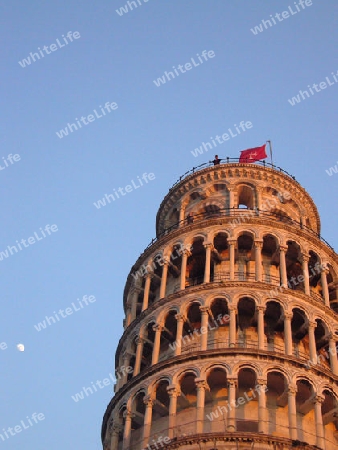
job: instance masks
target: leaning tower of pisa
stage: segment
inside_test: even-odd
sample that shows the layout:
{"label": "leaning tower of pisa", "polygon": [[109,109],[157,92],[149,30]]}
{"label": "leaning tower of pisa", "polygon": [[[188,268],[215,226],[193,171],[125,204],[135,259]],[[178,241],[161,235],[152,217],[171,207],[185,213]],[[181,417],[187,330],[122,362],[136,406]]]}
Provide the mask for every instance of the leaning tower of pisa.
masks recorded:
{"label": "leaning tower of pisa", "polygon": [[102,428],[103,450],[179,449],[183,450],[294,449],[314,449],[333,450],[338,448],[338,365],[336,347],[338,340],[338,259],[336,253],[320,235],[320,219],[314,202],[301,185],[285,171],[264,163],[246,164],[228,161],[223,164],[208,166],[187,173],[171,188],[159,207],[156,219],[156,237],[134,264],[127,279],[123,298],[125,314],[124,330],[116,352],[117,382],[114,395],[105,412]]}

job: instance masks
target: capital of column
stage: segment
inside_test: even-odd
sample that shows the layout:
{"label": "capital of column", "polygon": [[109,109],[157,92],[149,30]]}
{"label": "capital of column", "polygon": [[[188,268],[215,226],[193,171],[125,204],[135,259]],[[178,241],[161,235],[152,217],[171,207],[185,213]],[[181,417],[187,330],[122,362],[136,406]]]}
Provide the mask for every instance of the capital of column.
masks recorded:
{"label": "capital of column", "polygon": [[258,378],[257,380],[257,384],[261,386],[265,386],[267,385],[267,381],[266,379]]}
{"label": "capital of column", "polygon": [[288,246],[280,245],[279,248],[280,252],[286,252],[288,250]]}
{"label": "capital of column", "polygon": [[237,378],[228,378],[227,381],[229,386],[233,387],[237,387],[238,386],[238,382]]}
{"label": "capital of column", "polygon": [[147,270],[147,272],[143,277],[144,279],[153,278],[154,274],[153,272],[148,272]]}
{"label": "capital of column", "polygon": [[304,253],[301,254],[302,262],[307,263],[308,263],[310,258],[308,254]]}
{"label": "capital of column", "polygon": [[287,393],[288,391],[288,395],[296,395],[297,391],[297,387],[293,385],[289,385],[291,386],[288,386]]}
{"label": "capital of column", "polygon": [[166,389],[169,396],[170,397],[176,397],[176,398],[180,396],[181,395],[181,391],[174,385],[169,385]]}
{"label": "capital of column", "polygon": [[119,434],[122,429],[121,425],[117,424],[113,422],[111,422],[110,426],[109,424],[109,429],[110,435],[114,435],[115,433],[115,435]]}
{"label": "capital of column", "polygon": [[191,250],[191,249],[186,248],[181,251],[183,257],[184,254],[186,257],[190,257],[192,253]]}
{"label": "capital of column", "polygon": [[198,390],[199,389],[210,390],[210,388],[208,384],[205,379],[197,378],[195,380],[195,384]]}
{"label": "capital of column", "polygon": [[229,308],[229,312],[232,312],[237,313],[237,306],[233,305],[229,305],[228,310]]}
{"label": "capital of column", "polygon": [[263,241],[254,241],[254,244],[255,248],[259,248],[262,249],[263,245]]}
{"label": "capital of column", "polygon": [[145,341],[145,339],[143,337],[139,336],[136,338],[136,344],[139,345],[144,343]]}
{"label": "capital of column", "polygon": [[209,307],[205,306],[200,306],[199,308],[201,313],[204,314],[208,314],[210,310]]}
{"label": "capital of column", "polygon": [[130,290],[130,292],[132,295],[136,293],[139,294],[142,290],[143,289],[139,286],[133,286]]}
{"label": "capital of column", "polygon": [[325,273],[326,275],[330,273],[329,270],[329,268],[325,265],[322,264],[320,268],[321,273]]}
{"label": "capital of column", "polygon": [[128,351],[124,351],[126,352],[123,352],[122,357],[123,360],[129,359],[131,355]]}
{"label": "capital of column", "polygon": [[291,312],[284,312],[284,319],[289,320],[291,320],[293,316],[293,313]]}
{"label": "capital of column", "polygon": [[185,321],[186,318],[183,314],[179,313],[175,315],[175,319],[177,320],[177,322],[183,321],[181,322]]}
{"label": "capital of column", "polygon": [[130,420],[136,415],[133,413],[129,410],[125,410],[123,413],[123,418],[124,416],[125,420]]}
{"label": "capital of column", "polygon": [[257,305],[256,308],[259,312],[264,312],[266,308],[266,306],[264,305]]}
{"label": "capital of column", "polygon": [[157,332],[161,332],[163,330],[163,326],[160,324],[155,324],[154,326],[153,324],[153,328],[152,326],[153,331]]}
{"label": "capital of column", "polygon": [[317,403],[322,404],[324,402],[325,398],[323,395],[318,394],[314,396],[313,400],[312,400],[315,405]]}
{"label": "capital of column", "polygon": [[162,264],[161,264],[162,266],[166,265],[170,265],[171,261],[170,260],[170,256],[168,257],[169,256],[164,256],[162,259]]}
{"label": "capital of column", "polygon": [[152,407],[154,404],[154,399],[152,399],[150,395],[148,395],[143,398],[143,403],[148,407]]}
{"label": "capital of column", "polygon": [[213,248],[213,244],[211,243],[207,243],[203,244],[203,245],[205,249],[210,248],[212,249]]}
{"label": "capital of column", "polygon": [[313,328],[313,329],[317,327],[317,322],[315,321],[309,321],[308,324],[309,329],[312,328]]}
{"label": "capital of column", "polygon": [[236,245],[237,241],[236,239],[228,239],[227,242],[229,245]]}

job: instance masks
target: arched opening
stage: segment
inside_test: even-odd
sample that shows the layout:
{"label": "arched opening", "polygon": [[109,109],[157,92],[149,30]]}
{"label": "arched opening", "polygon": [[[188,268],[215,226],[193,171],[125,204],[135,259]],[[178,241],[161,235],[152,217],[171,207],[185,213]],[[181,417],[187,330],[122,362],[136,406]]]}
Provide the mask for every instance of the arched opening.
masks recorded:
{"label": "arched opening", "polygon": [[317,356],[317,364],[319,364],[323,367],[330,369],[329,343],[330,335],[326,325],[320,318],[316,320],[317,325],[314,331],[315,335],[316,346]]}
{"label": "arched opening", "polygon": [[326,439],[333,445],[337,445],[337,441],[338,439],[337,435],[338,425],[338,417],[337,413],[338,409],[338,402],[336,397],[329,389],[325,389],[322,394],[324,398],[321,408],[322,416]]}
{"label": "arched opening", "polygon": [[238,188],[237,195],[238,193],[238,199],[237,208],[242,209],[253,209],[255,205],[254,192],[253,188],[249,186],[245,185],[239,185]]}
{"label": "arched opening", "polygon": [[298,308],[294,308],[292,311],[293,315],[291,321],[291,325],[293,344],[293,352],[294,356],[299,357],[305,359],[309,359],[309,345],[308,324],[308,320],[304,312]]}
{"label": "arched opening", "polygon": [[285,426],[285,419],[288,413],[288,386],[287,381],[283,373],[276,371],[270,371],[267,376],[267,385],[266,402],[269,413],[267,416],[269,421],[268,426],[268,433],[271,434],[281,436],[288,438],[289,436],[289,432],[288,427]]}
{"label": "arched opening", "polygon": [[256,305],[254,300],[248,297],[244,297],[239,300],[238,307],[238,329],[237,338],[239,347],[257,347],[257,326]]}
{"label": "arched opening", "polygon": [[280,265],[279,249],[278,242],[276,238],[269,234],[263,237],[262,257],[263,273],[263,282],[278,285],[280,284],[279,263]]}
{"label": "arched opening", "polygon": [[170,348],[170,344],[172,344],[176,341],[177,329],[177,321],[175,317],[177,311],[171,310],[167,315],[165,321],[163,329],[161,333],[160,346],[160,354],[159,361],[162,361],[166,359],[170,356],[172,356],[172,352]]}
{"label": "arched opening", "polygon": [[167,228],[169,228],[174,229],[178,227],[179,217],[179,212],[177,208],[175,207],[170,213],[167,220],[166,227]]}
{"label": "arched opening", "polygon": [[311,445],[314,445],[316,442],[316,424],[314,410],[314,402],[315,392],[313,387],[308,380],[304,379],[297,380],[296,407],[297,415],[298,439]]}
{"label": "arched opening", "polygon": [[[236,397],[238,406],[236,416],[236,431],[254,432],[258,432],[258,396],[256,391],[255,393],[255,387],[257,384],[257,377],[255,371],[249,368],[243,368],[239,370],[238,377],[238,387]],[[239,401],[240,396],[245,402]]]}
{"label": "arched opening", "polygon": [[144,294],[145,282],[145,277],[142,277],[141,286],[140,286],[137,298],[136,309],[136,317],[137,317],[141,314],[142,310]]}
{"label": "arched opening", "polygon": [[203,238],[196,238],[193,242],[191,254],[188,259],[187,264],[186,274],[188,279],[186,284],[189,286],[193,286],[195,285],[202,284],[204,280],[205,262],[206,256],[206,252],[203,244],[204,240]]}
{"label": "arched opening", "polygon": [[[221,368],[213,368],[209,373],[206,380],[209,388],[206,392],[205,403],[205,414],[210,416],[215,418],[211,421],[205,421],[205,432],[226,432],[227,428],[228,398],[227,376],[225,370]],[[216,414],[211,415],[212,412],[217,412],[219,416],[215,417]]]}
{"label": "arched opening", "polygon": [[145,393],[140,391],[133,400],[131,408],[132,417],[131,422],[131,433],[130,448],[137,448],[141,444],[143,436],[143,430],[145,409],[146,407],[144,403]]}
{"label": "arched opening", "polygon": [[288,224],[292,224],[293,222],[292,220],[286,212],[280,209],[275,208],[271,210],[270,214],[274,216],[274,218],[281,222],[284,222]]}
{"label": "arched opening", "polygon": [[139,371],[142,371],[151,366],[153,348],[155,336],[155,332],[153,329],[154,324],[155,326],[155,322],[150,322],[146,328],[145,333],[143,337],[144,339],[142,355],[141,364],[141,370]]}
{"label": "arched opening", "polygon": [[201,317],[200,304],[194,301],[189,307],[187,314],[187,319],[184,323],[183,327],[181,347],[181,352],[184,353],[200,349],[200,339],[201,335],[200,331],[201,325]]}
{"label": "arched opening", "polygon": [[209,204],[205,206],[205,217],[210,219],[211,218],[217,217],[221,215],[221,208],[217,205],[213,204]]}
{"label": "arched opening", "polygon": [[264,316],[265,333],[267,340],[267,347],[269,351],[277,352],[281,353],[285,353],[284,342],[284,324],[283,309],[279,302],[273,301],[268,301],[266,305]]}
{"label": "arched opening", "polygon": [[310,292],[315,295],[319,295],[319,296],[323,297],[323,295],[321,283],[321,278],[320,261],[319,257],[315,252],[311,251],[309,253],[308,269],[309,273],[309,278]]}
{"label": "arched opening", "polygon": [[212,263],[213,281],[217,281],[228,280],[229,278],[230,263],[229,262],[229,251],[228,238],[227,234],[223,232],[220,232],[215,235],[213,242]]}
{"label": "arched opening", "polygon": [[304,293],[304,286],[302,265],[302,261],[301,250],[299,246],[296,242],[292,241],[288,241],[287,244],[288,248],[286,254],[286,261],[287,275],[288,285],[290,289],[297,290],[302,290]]}
{"label": "arched opening", "polygon": [[152,412],[152,425],[151,430],[150,437],[149,441],[154,440],[157,442],[158,437],[165,434],[169,427],[169,408],[170,400],[169,395],[167,389],[169,386],[169,382],[166,380],[160,380],[156,387],[155,391]]}
{"label": "arched opening", "polygon": [[237,245],[236,260],[238,272],[237,273],[237,279],[241,281],[250,281],[255,279],[255,254],[253,250],[253,238],[249,233],[244,233],[238,237],[237,241]]}
{"label": "arched opening", "polygon": [[192,433],[196,426],[196,417],[197,395],[197,390],[195,382],[196,378],[195,374],[191,372],[188,372],[184,374],[179,382],[180,388],[180,395],[177,399],[177,414],[176,412],[177,420],[177,435],[181,436]]}
{"label": "arched opening", "polygon": [[125,424],[125,416],[127,412],[126,407],[126,405],[125,405],[121,407],[118,414],[118,424],[117,422],[118,428],[118,450],[122,450],[123,446],[123,439]]}
{"label": "arched opening", "polygon": [[[135,367],[136,357],[137,345],[137,341],[138,337],[136,335],[132,341],[130,348],[130,354],[131,354],[129,362],[129,366],[133,368]],[[133,376],[133,372],[129,373],[127,373],[127,381],[129,381]]]}
{"label": "arched opening", "polygon": [[173,246],[172,251],[170,255],[170,262],[169,262],[167,279],[166,288],[166,295],[174,293],[180,290],[180,279],[182,263],[182,256],[184,249],[183,244],[177,244]]}
{"label": "arched opening", "polygon": [[230,319],[228,305],[227,301],[223,298],[215,298],[212,302],[210,307],[211,315],[211,320],[209,320],[208,347],[209,348],[217,348],[221,347],[228,346],[229,340],[229,321]]}
{"label": "arched opening", "polygon": [[329,297],[330,305],[331,309],[338,313],[338,279],[337,275],[330,264],[327,265],[327,266],[329,273],[327,273],[327,281],[329,293]]}
{"label": "arched opening", "polygon": [[163,255],[159,253],[154,258],[152,262],[152,274],[150,286],[149,298],[148,303],[148,307],[152,305],[155,301],[159,299],[161,281],[163,269]]}

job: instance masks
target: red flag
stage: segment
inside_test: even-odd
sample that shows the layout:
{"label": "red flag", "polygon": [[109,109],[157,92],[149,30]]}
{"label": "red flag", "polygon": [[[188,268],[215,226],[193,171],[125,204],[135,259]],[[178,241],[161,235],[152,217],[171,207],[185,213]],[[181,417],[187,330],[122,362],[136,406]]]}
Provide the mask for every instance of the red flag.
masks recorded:
{"label": "red flag", "polygon": [[252,163],[259,160],[264,159],[267,157],[266,151],[265,150],[266,144],[262,145],[264,146],[249,149],[242,151],[240,157],[239,162],[242,163]]}

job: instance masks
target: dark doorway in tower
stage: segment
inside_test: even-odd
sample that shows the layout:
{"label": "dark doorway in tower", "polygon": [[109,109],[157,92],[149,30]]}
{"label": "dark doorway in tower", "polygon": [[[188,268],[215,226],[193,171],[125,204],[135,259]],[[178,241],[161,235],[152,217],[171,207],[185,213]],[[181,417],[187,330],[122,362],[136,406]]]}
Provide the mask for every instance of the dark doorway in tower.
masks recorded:
{"label": "dark doorway in tower", "polygon": [[220,232],[214,237],[213,246],[212,258],[211,269],[211,274],[214,275],[210,277],[211,282],[212,280],[217,282],[229,279],[229,247],[227,239],[228,238],[226,233]]}
{"label": "dark doorway in tower", "polygon": [[[237,400],[238,404],[236,418],[237,418],[236,425],[237,431],[254,432],[258,432],[258,399],[254,389],[257,384],[257,379],[256,374],[251,368],[243,368],[239,370],[238,379],[238,383]],[[245,399],[244,403],[239,401],[239,397]]]}
{"label": "dark doorway in tower", "polygon": [[187,274],[188,278],[187,283],[188,286],[192,286],[202,284],[204,280],[205,263],[206,257],[206,252],[203,243],[203,238],[196,238],[193,242],[191,256],[189,256],[187,263]]}

